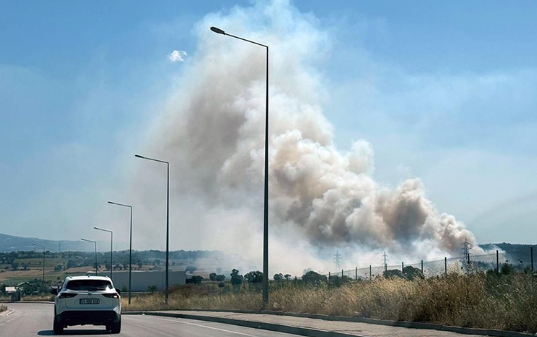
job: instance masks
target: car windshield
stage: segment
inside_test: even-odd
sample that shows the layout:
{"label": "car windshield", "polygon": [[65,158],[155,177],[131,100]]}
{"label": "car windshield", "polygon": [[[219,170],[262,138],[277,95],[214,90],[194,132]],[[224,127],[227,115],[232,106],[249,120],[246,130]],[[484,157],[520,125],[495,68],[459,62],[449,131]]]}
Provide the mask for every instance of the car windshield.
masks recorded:
{"label": "car windshield", "polygon": [[112,289],[112,286],[110,281],[102,280],[75,280],[68,282],[66,286],[66,289],[73,290],[81,290],[94,291],[101,290]]}

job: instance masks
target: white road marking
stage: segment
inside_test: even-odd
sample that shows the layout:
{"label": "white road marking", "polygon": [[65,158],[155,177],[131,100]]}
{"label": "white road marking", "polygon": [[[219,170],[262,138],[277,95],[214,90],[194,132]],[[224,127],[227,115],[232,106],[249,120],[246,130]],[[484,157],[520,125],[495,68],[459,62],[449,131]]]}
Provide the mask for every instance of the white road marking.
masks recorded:
{"label": "white road marking", "polygon": [[253,337],[257,337],[259,336],[238,332],[224,329],[206,326],[204,325],[193,323],[180,321],[180,320],[176,318],[172,319],[160,317],[157,316],[156,318],[168,321],[171,321],[182,324],[191,325],[205,328],[219,331],[231,333],[246,336]]}

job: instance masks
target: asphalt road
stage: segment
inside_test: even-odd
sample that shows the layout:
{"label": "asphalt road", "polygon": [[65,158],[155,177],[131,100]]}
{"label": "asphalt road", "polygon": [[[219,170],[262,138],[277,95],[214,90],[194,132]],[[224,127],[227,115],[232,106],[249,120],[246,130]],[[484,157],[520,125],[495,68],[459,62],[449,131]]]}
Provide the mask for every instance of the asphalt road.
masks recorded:
{"label": "asphalt road", "polygon": [[[89,336],[113,336],[136,337],[167,337],[171,336],[186,337],[204,337],[208,336],[223,337],[267,337],[271,336],[282,337],[291,337],[295,335],[242,327],[232,325],[174,318],[136,315],[122,315],[122,330],[120,335],[111,335],[101,326],[75,326],[66,328],[64,335]],[[0,314],[0,337],[50,336],[54,335],[52,329],[53,305],[48,303],[9,303],[7,312]]]}

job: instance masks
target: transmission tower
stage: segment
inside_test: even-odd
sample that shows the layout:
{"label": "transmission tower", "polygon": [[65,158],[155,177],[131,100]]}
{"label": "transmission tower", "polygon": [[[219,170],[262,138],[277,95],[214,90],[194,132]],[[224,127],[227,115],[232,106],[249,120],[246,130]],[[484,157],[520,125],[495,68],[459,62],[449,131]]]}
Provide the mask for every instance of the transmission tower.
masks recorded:
{"label": "transmission tower", "polygon": [[336,270],[340,271],[340,262],[342,257],[341,254],[340,255],[338,251],[337,250],[335,256],[334,254],[334,259],[336,267]]}
{"label": "transmission tower", "polygon": [[471,246],[469,242],[468,243],[467,238],[465,238],[465,242],[463,243],[462,252],[463,255],[462,260],[467,262],[468,260],[468,255],[471,248]]}
{"label": "transmission tower", "polygon": [[384,250],[383,259],[383,263],[385,270],[386,271],[387,271],[388,257],[385,251]]}

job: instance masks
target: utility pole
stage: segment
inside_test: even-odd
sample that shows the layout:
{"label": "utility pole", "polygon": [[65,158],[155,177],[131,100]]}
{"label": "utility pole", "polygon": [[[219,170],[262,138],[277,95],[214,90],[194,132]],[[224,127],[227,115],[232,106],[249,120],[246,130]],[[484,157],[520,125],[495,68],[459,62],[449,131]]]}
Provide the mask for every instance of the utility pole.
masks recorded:
{"label": "utility pole", "polygon": [[336,270],[339,270],[340,268],[340,262],[342,257],[341,254],[337,253],[339,252],[337,250],[335,256],[334,254],[334,259],[336,267]]}
{"label": "utility pole", "polygon": [[384,250],[383,259],[383,263],[385,271],[387,271],[388,256],[387,255],[385,251]]}

